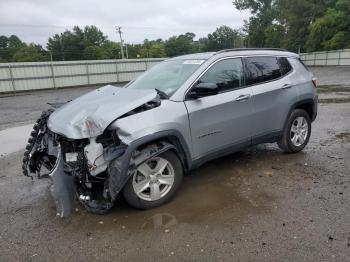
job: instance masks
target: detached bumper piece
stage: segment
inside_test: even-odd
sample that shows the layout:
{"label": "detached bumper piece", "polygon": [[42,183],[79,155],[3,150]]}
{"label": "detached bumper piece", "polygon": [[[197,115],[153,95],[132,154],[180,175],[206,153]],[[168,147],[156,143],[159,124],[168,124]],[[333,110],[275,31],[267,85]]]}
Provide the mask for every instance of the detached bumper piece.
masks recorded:
{"label": "detached bumper piece", "polygon": [[60,218],[67,217],[72,213],[72,211],[75,197],[77,189],[72,176],[67,175],[63,170],[63,160],[62,153],[60,152],[55,166],[50,175],[52,179],[53,183],[51,190],[51,193],[54,199],[56,204],[57,216],[62,217]]}

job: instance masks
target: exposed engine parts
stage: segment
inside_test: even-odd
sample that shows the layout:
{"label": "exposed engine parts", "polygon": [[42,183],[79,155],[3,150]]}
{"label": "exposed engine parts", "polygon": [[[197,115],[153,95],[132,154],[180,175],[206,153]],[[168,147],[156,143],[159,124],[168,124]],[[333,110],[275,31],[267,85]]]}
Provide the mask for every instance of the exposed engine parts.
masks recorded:
{"label": "exposed engine parts", "polygon": [[[88,167],[89,171],[92,176],[95,176],[103,172],[107,169],[108,163],[109,162],[105,161],[104,154],[103,146],[101,143],[97,143],[96,141],[96,137],[89,139],[89,144],[84,147],[84,153],[88,163]],[[66,162],[67,160],[67,154],[69,153],[66,153]],[[70,153],[73,154],[78,154],[76,153]]]}
{"label": "exposed engine parts", "polygon": [[[54,185],[51,191],[56,201],[57,211],[57,215],[61,217],[67,216],[71,213],[72,207],[72,201],[75,199],[81,202],[89,212],[103,214],[109,211],[112,207],[117,196],[127,181],[134,173],[137,167],[146,161],[174,147],[166,142],[151,143],[140,148],[129,147],[121,142],[116,134],[115,130],[106,130],[103,134],[96,137],[81,139],[69,139],[61,135],[51,132],[47,126],[47,121],[53,110],[49,110],[42,113],[34,126],[25,151],[24,156],[22,169],[25,176],[30,176],[29,173],[35,173],[39,178],[51,176],[54,182]],[[158,101],[152,101],[145,106],[144,111],[157,105]],[[44,176],[40,173],[43,166],[48,170],[49,174]]]}

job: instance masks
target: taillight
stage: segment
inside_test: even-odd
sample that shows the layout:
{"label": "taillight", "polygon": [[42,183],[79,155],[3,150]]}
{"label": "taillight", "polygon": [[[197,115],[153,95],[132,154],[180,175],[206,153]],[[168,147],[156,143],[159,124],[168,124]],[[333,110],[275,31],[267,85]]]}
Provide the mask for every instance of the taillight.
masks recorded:
{"label": "taillight", "polygon": [[312,82],[315,88],[317,87],[317,80],[318,79],[314,78],[313,77]]}

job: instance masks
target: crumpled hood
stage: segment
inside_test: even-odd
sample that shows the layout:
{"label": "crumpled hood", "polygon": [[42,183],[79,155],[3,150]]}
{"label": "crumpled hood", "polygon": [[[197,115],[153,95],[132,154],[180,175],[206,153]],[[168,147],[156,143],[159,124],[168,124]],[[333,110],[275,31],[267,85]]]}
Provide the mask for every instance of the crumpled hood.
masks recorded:
{"label": "crumpled hood", "polygon": [[122,88],[108,85],[88,93],[64,105],[52,113],[48,121],[48,128],[54,132],[65,136],[71,139],[79,139],[93,137],[102,134],[107,127],[115,120],[119,117],[140,106],[156,98],[158,93],[154,90],[141,90]]}

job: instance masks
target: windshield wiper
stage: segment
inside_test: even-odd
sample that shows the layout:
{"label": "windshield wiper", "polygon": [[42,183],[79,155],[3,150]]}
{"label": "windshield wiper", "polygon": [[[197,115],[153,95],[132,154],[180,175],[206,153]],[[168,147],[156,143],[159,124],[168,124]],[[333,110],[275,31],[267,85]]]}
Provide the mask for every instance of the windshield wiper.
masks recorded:
{"label": "windshield wiper", "polygon": [[162,100],[163,99],[169,99],[169,96],[164,92],[156,88],[155,89]]}

